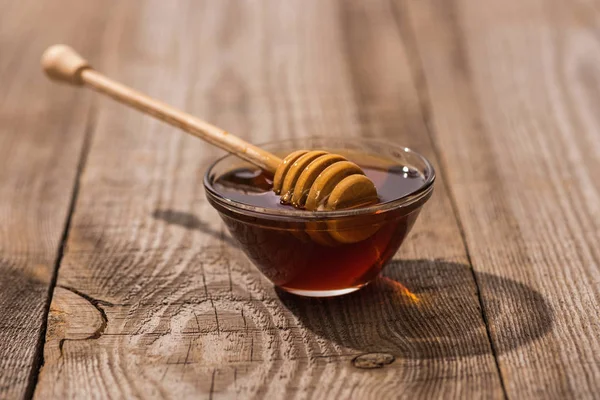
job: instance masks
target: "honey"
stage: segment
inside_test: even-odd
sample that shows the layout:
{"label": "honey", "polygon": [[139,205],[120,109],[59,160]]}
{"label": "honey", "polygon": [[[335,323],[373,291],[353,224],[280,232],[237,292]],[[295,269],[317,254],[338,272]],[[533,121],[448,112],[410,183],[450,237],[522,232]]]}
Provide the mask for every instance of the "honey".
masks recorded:
{"label": "honey", "polygon": [[[254,215],[242,215],[225,207],[215,204],[233,237],[237,239],[246,255],[253,261],[265,276],[278,286],[292,293],[311,296],[337,295],[356,290],[372,280],[381,270],[384,265],[396,252],[414,223],[422,204],[430,195],[420,201],[385,213],[375,213],[324,221],[305,221],[300,216],[292,221],[273,218],[261,218]],[[281,204],[280,198],[272,190],[272,177],[258,168],[242,167],[224,173],[214,181],[213,188],[223,197],[246,205],[271,210],[289,210],[289,206]],[[407,166],[394,166],[383,169],[366,165],[360,165],[365,173],[376,185],[379,201],[383,205],[413,193],[424,186],[425,178],[416,170]],[[338,229],[359,233],[366,232],[365,239],[352,243],[342,243],[331,239]],[[313,212],[304,211],[313,216]]]}

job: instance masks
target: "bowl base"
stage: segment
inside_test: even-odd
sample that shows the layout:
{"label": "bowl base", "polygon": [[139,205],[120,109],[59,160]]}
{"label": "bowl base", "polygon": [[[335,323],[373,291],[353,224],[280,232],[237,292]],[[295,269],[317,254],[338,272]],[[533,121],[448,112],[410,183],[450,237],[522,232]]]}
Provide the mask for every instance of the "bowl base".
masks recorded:
{"label": "bowl base", "polygon": [[339,296],[351,293],[356,291],[360,289],[366,285],[361,285],[359,286],[341,289],[329,290],[306,290],[291,288],[280,286],[281,289],[289,293],[300,296],[307,297],[332,297]]}

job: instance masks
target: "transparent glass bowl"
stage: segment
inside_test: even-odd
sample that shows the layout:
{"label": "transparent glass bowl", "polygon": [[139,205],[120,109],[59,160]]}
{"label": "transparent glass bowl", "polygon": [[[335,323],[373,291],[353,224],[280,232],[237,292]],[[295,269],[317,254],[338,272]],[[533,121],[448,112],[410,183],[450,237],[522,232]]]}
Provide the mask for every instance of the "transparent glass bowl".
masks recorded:
{"label": "transparent glass bowl", "polygon": [[[270,143],[260,146],[282,157],[297,149],[320,149],[343,155],[362,166],[396,168],[409,167],[423,176],[423,184],[415,190],[399,198],[367,207],[349,210],[311,212],[290,207],[266,208],[246,204],[226,197],[214,184],[223,175],[237,168],[251,166],[233,155],[226,156],[216,161],[205,174],[204,184],[209,202],[219,213],[231,233],[246,254],[266,277],[282,289],[295,294],[313,297],[335,296],[355,291],[372,281],[398,249],[414,224],[421,208],[432,194],[435,177],[434,169],[425,157],[407,148],[368,139],[346,138],[302,138]],[[344,244],[329,240],[337,232],[342,232],[344,237],[354,236],[366,238],[353,243]]]}

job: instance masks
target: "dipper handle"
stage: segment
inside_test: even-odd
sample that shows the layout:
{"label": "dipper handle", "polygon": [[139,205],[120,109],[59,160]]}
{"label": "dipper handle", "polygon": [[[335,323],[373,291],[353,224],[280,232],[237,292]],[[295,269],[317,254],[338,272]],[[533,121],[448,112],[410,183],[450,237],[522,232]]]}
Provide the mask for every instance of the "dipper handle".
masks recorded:
{"label": "dipper handle", "polygon": [[115,81],[94,70],[86,60],[70,47],[65,45],[55,45],[48,48],[42,56],[41,63],[48,77],[54,80],[79,86],[86,85],[101,93],[105,94],[120,102],[152,116],[225,150],[274,174],[283,160],[278,157],[235,136],[213,125]]}

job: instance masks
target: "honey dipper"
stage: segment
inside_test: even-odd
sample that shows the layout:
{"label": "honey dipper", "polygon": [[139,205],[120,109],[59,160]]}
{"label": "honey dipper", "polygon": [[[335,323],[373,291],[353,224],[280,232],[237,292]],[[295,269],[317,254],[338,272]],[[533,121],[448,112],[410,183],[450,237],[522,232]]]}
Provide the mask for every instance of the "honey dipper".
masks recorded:
{"label": "honey dipper", "polygon": [[53,45],[44,52],[41,61],[44,70],[51,79],[79,86],[86,85],[123,103],[170,124],[225,150],[273,174],[273,189],[281,198],[282,203],[311,211],[347,209],[371,204],[377,201],[377,191],[370,179],[366,177],[359,166],[347,160],[342,156],[318,150],[297,150],[282,159],[227,132],[198,118],[185,113],[106,77],[92,68],[86,60],[70,47],[63,45]]}

